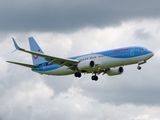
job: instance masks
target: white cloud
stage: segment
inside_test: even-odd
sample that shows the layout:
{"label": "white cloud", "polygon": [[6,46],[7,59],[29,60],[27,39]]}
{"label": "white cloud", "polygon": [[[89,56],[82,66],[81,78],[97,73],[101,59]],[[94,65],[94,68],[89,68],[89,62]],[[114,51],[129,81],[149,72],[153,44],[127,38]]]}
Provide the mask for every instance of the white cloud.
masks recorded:
{"label": "white cloud", "polygon": [[0,57],[0,79],[4,78],[6,76],[8,68],[8,64],[7,64],[5,59],[2,57]]}
{"label": "white cloud", "polygon": [[[61,93],[58,95],[51,98],[49,97],[54,94],[52,89],[48,88],[40,79],[40,82],[22,82],[21,85],[16,88],[11,89],[7,91],[6,92],[5,96],[4,96],[0,98],[1,106],[1,110],[0,114],[1,118],[5,120],[16,119],[22,119],[24,120],[31,119],[35,120],[40,119],[40,120],[44,119],[48,119],[50,120],[54,118],[55,119],[69,119],[71,120],[80,119],[93,120],[91,119],[100,120],[117,120],[132,119],[136,120],[140,119],[155,120],[153,119],[158,120],[160,116],[159,113],[160,107],[137,106],[130,104],[125,104],[118,106],[108,103],[101,103],[94,99],[87,96],[82,95],[83,91],[82,89],[78,88],[69,88],[68,91]],[[8,98],[13,97],[10,99]],[[27,89],[30,88],[32,89]]]}
{"label": "white cloud", "polygon": [[64,34],[48,33],[32,33],[32,36],[36,39],[34,40],[38,40],[38,44],[45,50],[42,51],[51,55],[54,55],[60,57],[68,57],[68,54],[71,50],[72,45],[72,41],[70,37],[68,35]]}
{"label": "white cloud", "polygon": [[[51,119],[55,118],[60,119],[84,119],[118,120],[130,119],[139,120],[137,119],[158,120],[160,116],[158,112],[160,109],[159,104],[159,78],[160,54],[159,56],[160,37],[159,20],[144,20],[140,21],[129,21],[124,23],[117,27],[107,27],[103,29],[95,28],[85,28],[73,33],[40,33],[36,32],[24,33],[12,33],[2,37],[3,40],[0,44],[1,57],[0,58],[0,70],[1,74],[0,79],[0,88],[1,92],[0,97],[0,119],[34,119],[32,120],[41,119]],[[142,66],[142,71],[136,71],[136,65],[125,67],[124,73],[120,76],[110,77],[106,75],[103,76],[99,75],[99,81],[95,82],[90,79],[91,75],[86,75],[79,79],[75,78],[72,76],[59,77],[51,76],[42,76],[32,72],[27,68],[17,66],[6,63],[5,60],[21,61],[27,63],[31,63],[31,56],[25,53],[17,51],[11,55],[11,51],[15,49],[10,36],[14,36],[20,47],[29,49],[27,37],[33,36],[46,54],[62,57],[74,56],[86,53],[94,52],[126,46],[143,46],[155,52],[155,56],[148,61],[148,63]],[[146,40],[137,39],[135,36],[135,32],[140,29],[151,36]],[[60,91],[57,94],[56,91]]]}

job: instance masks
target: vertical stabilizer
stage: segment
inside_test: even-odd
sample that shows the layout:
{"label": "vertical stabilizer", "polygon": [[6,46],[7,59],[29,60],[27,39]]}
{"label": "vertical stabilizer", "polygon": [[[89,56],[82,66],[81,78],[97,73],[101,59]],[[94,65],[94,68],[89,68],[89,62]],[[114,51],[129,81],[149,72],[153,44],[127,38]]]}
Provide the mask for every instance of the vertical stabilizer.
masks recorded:
{"label": "vertical stabilizer", "polygon": [[[43,53],[43,52],[39,46],[36,42],[33,37],[29,37],[29,42],[31,51],[42,53]],[[47,62],[44,58],[39,56],[33,55],[32,56],[33,64],[35,65],[40,64],[46,62]]]}

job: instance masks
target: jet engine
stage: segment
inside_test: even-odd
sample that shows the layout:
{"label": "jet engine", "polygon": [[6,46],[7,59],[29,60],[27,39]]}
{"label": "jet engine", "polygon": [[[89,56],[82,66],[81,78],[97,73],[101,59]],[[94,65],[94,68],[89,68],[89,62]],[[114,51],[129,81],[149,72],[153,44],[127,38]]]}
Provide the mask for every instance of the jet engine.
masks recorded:
{"label": "jet engine", "polygon": [[83,61],[79,63],[78,64],[77,66],[79,70],[83,71],[87,71],[87,70],[95,67],[95,62],[94,61],[86,60],[87,61]]}
{"label": "jet engine", "polygon": [[118,67],[120,68],[109,68],[111,69],[107,70],[107,74],[110,76],[118,75],[123,73],[124,70],[123,67]]}

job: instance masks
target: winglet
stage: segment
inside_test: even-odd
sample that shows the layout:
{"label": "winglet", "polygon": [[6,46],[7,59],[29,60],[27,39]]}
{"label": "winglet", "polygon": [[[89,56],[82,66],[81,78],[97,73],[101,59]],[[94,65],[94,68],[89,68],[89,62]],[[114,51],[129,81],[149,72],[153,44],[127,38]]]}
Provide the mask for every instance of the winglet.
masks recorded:
{"label": "winglet", "polygon": [[20,48],[14,39],[13,37],[12,39],[15,46],[16,50],[15,49],[12,53],[19,49],[20,49]]}

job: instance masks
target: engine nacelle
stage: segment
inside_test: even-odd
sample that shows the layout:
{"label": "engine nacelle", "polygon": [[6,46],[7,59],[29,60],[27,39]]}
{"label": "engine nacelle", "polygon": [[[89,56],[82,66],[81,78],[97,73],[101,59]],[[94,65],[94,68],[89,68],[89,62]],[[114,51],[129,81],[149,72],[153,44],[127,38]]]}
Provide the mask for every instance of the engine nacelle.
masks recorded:
{"label": "engine nacelle", "polygon": [[87,70],[95,67],[95,62],[93,61],[88,60],[80,62],[77,66],[79,70],[82,70],[87,71]]}
{"label": "engine nacelle", "polygon": [[109,68],[111,69],[107,70],[107,74],[110,76],[118,75],[123,73],[124,70],[123,67],[118,67],[120,68]]}

